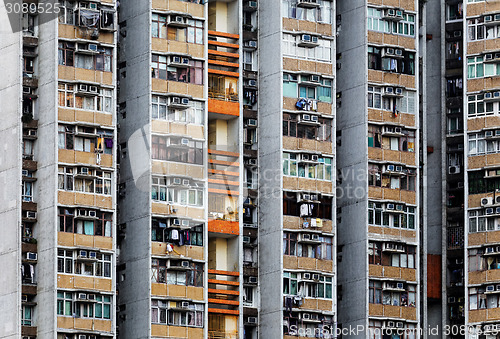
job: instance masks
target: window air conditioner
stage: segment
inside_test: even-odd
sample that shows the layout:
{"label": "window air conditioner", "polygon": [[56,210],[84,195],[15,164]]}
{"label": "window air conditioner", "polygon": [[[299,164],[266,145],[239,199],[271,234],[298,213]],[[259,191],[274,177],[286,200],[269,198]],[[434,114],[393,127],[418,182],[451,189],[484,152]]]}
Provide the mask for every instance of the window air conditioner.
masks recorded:
{"label": "window air conditioner", "polygon": [[259,281],[258,280],[257,277],[253,276],[249,277],[248,278],[248,283],[255,284]]}
{"label": "window air conditioner", "polygon": [[311,120],[311,116],[308,114],[302,114],[301,119],[303,121],[309,121]]}
{"label": "window air conditioner", "polygon": [[398,284],[397,282],[396,288],[399,289],[403,289],[404,287],[403,288],[403,283],[399,282]]}
{"label": "window air conditioner", "polygon": [[456,165],[457,166],[449,166],[449,168],[448,173],[451,174],[456,174],[460,173],[460,166]]}
{"label": "window air conditioner", "polygon": [[319,235],[317,234],[312,234],[311,236],[311,240],[315,241],[319,241],[320,239],[319,240]]}
{"label": "window air conditioner", "polygon": [[22,302],[27,302],[28,300],[28,295],[22,295]]}
{"label": "window air conditioner", "polygon": [[386,206],[388,210],[394,210],[395,208],[395,204],[391,203],[388,203]]}
{"label": "window air conditioner", "polygon": [[311,240],[311,235],[309,234],[302,234],[301,239],[302,240]]}
{"label": "window air conditioner", "polygon": [[31,94],[31,88],[29,87],[23,87],[23,93],[26,94]]}
{"label": "window air conditioner", "polygon": [[320,275],[318,274],[312,274],[312,280],[319,281],[320,279]]}
{"label": "window air conditioner", "polygon": [[393,87],[385,87],[385,93],[388,94],[393,94],[394,90]]}
{"label": "window air conditioner", "polygon": [[190,182],[190,180],[188,179],[184,179],[183,178],[182,183],[184,186],[189,186]]}
{"label": "window air conditioner", "polygon": [[179,219],[175,218],[176,219],[172,219],[172,225],[179,226],[180,226],[181,223]]}
{"label": "window air conditioner", "polygon": [[249,41],[247,41],[245,45],[248,47],[255,48],[257,47],[257,41],[251,40]]}
{"label": "window air conditioner", "polygon": [[396,325],[397,328],[403,328],[404,326],[403,322],[397,322]]}
{"label": "window air conditioner", "polygon": [[311,75],[310,77],[310,81],[313,82],[320,82],[320,76],[318,75]]}
{"label": "window air conditioner", "polygon": [[489,130],[487,131],[485,131],[485,137],[493,137],[493,132],[495,131]]}
{"label": "window air conditioner", "polygon": [[88,92],[88,85],[84,84],[80,84],[78,87],[78,91],[81,92]]}
{"label": "window air conditioner", "polygon": [[173,178],[172,180],[172,184],[176,185],[180,185],[181,183],[181,178]]}
{"label": "window air conditioner", "polygon": [[491,197],[485,197],[481,199],[481,206],[489,206],[493,204],[493,198]]}
{"label": "window air conditioner", "polygon": [[181,140],[181,144],[186,146],[189,145],[189,139],[185,138],[182,138]]}
{"label": "window air conditioner", "polygon": [[243,243],[250,244],[251,240],[252,239],[248,236],[243,236]]}
{"label": "window air conditioner", "polygon": [[38,212],[30,211],[26,211],[26,218],[32,219],[36,219],[37,213]]}
{"label": "window air conditioner", "polygon": [[78,335],[78,339],[86,339],[86,335]]}
{"label": "window air conditioner", "polygon": [[484,99],[492,99],[493,97],[493,93],[491,92],[487,92],[485,93],[484,94]]}
{"label": "window air conditioner", "polygon": [[389,9],[385,10],[385,16],[388,17],[394,17],[396,13],[395,14],[395,9]]}
{"label": "window air conditioner", "polygon": [[492,60],[493,58],[493,54],[489,53],[487,54],[485,54],[485,60]]}
{"label": "window air conditioner", "polygon": [[94,251],[90,251],[88,254],[89,259],[97,259],[97,253]]}
{"label": "window air conditioner", "polygon": [[257,125],[257,120],[255,119],[248,119],[247,122],[247,126],[252,127],[256,127]]}
{"label": "window air conditioner", "polygon": [[31,260],[36,261],[37,259],[37,253],[29,252],[26,253],[26,258],[27,260]]}
{"label": "window air conditioner", "polygon": [[401,88],[395,88],[395,94],[399,95],[403,95],[403,89]]}
{"label": "window air conditioner", "polygon": [[456,37],[461,37],[462,35],[462,31],[458,30],[457,30],[453,32],[453,36]]}
{"label": "window air conditioner", "polygon": [[395,166],[396,173],[397,172],[402,172],[403,170],[402,166]]}
{"label": "window air conditioner", "polygon": [[403,16],[403,11],[401,10],[396,10],[396,18],[402,18]]}
{"label": "window air conditioner", "polygon": [[94,211],[90,210],[92,211],[88,211],[88,215],[89,217],[93,217],[93,218],[97,217],[97,213],[98,212]]}
{"label": "window air conditioner", "polygon": [[493,214],[494,210],[493,208],[486,208],[485,213],[485,214],[489,215]]}
{"label": "window air conditioner", "polygon": [[257,84],[256,80],[248,80],[248,86],[256,87],[257,85]]}
{"label": "window air conditioner", "polygon": [[80,300],[87,300],[87,294],[85,293],[78,293],[77,299]]}
{"label": "window air conditioner", "polygon": [[29,175],[29,171],[27,170],[22,170],[22,176],[25,177]]}
{"label": "window air conditioner", "polygon": [[257,164],[257,160],[253,158],[249,158],[251,159],[247,159],[246,162],[247,165],[255,166]]}
{"label": "window air conditioner", "polygon": [[181,59],[182,60],[180,56],[174,56],[171,58],[171,62],[174,63],[181,63]]}
{"label": "window air conditioner", "polygon": [[387,165],[387,171],[394,171],[395,169],[395,165]]}
{"label": "window air conditioner", "polygon": [[395,49],[395,55],[401,57],[403,56],[403,50],[401,49]]}
{"label": "window air conditioner", "polygon": [[395,322],[393,321],[388,321],[387,323],[387,327],[390,328],[394,328],[395,326]]}
{"label": "window air conditioner", "polygon": [[86,175],[90,174],[89,173],[89,168],[87,167],[81,167],[79,170],[79,174]]}
{"label": "window air conditioner", "polygon": [[303,313],[302,315],[302,319],[308,320],[309,318],[310,320],[310,314],[308,313]]}
{"label": "window air conditioner", "polygon": [[319,117],[314,115],[311,115],[311,122],[313,122],[318,123],[319,121]]}
{"label": "window air conditioner", "polygon": [[96,44],[88,44],[88,50],[92,52],[97,52],[98,50],[98,45]]}
{"label": "window air conditioner", "polygon": [[493,20],[493,16],[489,15],[485,15],[487,16],[484,16],[484,23],[492,22]]}
{"label": "window air conditioner", "polygon": [[80,250],[78,256],[78,258],[87,258],[87,251],[85,250]]}
{"label": "window air conditioner", "polygon": [[486,253],[494,253],[495,249],[494,247],[487,247],[486,249]]}
{"label": "window air conditioner", "polygon": [[257,317],[248,317],[247,320],[248,323],[255,324],[257,323]]}
{"label": "window air conditioner", "polygon": [[96,295],[94,294],[88,294],[87,299],[90,301],[96,301]]}
{"label": "window air conditioner", "polygon": [[488,285],[486,288],[486,292],[491,292],[495,291],[495,285]]}
{"label": "window air conditioner", "polygon": [[185,57],[184,58],[183,56],[182,61],[181,63],[185,65],[189,65],[189,63],[190,59]]}
{"label": "window air conditioner", "polygon": [[311,274],[309,273],[303,273],[302,275],[302,279],[305,280],[310,280],[311,278]]}
{"label": "window air conditioner", "polygon": [[181,266],[185,268],[191,267],[190,266],[190,262],[185,260],[181,262]]}
{"label": "window air conditioner", "polygon": [[318,161],[319,157],[318,155],[311,155],[311,161]]}

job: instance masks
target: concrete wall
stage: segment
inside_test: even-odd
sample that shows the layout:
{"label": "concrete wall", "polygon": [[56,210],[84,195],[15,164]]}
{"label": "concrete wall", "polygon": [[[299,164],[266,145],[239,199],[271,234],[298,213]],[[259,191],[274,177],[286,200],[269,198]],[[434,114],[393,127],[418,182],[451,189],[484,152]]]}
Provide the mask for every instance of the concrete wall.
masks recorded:
{"label": "concrete wall", "polygon": [[368,308],[368,258],[366,254],[368,243],[367,211],[368,205],[367,191],[368,187],[367,178],[368,160],[367,127],[367,68],[366,11],[366,1],[362,0],[337,1],[337,16],[341,14],[341,24],[337,41],[337,53],[341,53],[341,69],[337,71],[337,93],[342,92],[341,106],[337,105],[337,156],[338,178],[342,183],[337,186],[337,236],[338,247],[342,246],[342,261],[338,263],[338,285],[342,287],[342,299],[338,301],[338,322],[344,328],[357,325],[368,326],[367,316]]}
{"label": "concrete wall", "polygon": [[150,122],[150,90],[151,86],[150,65],[150,15],[151,1],[123,0],[120,7],[120,22],[126,21],[127,27],[121,29],[120,38],[120,61],[126,60],[126,67],[121,73],[126,70],[126,77],[120,77],[120,91],[119,104],[126,103],[126,117],[118,113],[118,121],[120,125],[119,144],[127,147],[122,151],[120,163],[120,184],[125,184],[124,196],[119,198],[119,223],[126,225],[126,235],[121,244],[119,264],[126,263],[126,269],[118,272],[118,285],[119,291],[118,306],[127,308],[120,314],[126,318],[118,321],[120,338],[150,338],[150,291],[151,241],[150,221],[151,202],[150,191],[151,187]]}
{"label": "concrete wall", "polygon": [[259,1],[259,89],[267,88],[272,90],[259,90],[259,132],[258,136],[260,173],[259,174],[259,265],[260,305],[259,334],[260,338],[278,338],[282,337],[282,253],[282,181],[282,164],[281,160],[282,138],[282,69],[281,44],[282,36],[281,1]]}
{"label": "concrete wall", "polygon": [[[446,203],[442,193],[446,187],[444,183],[446,166],[442,166],[443,154],[446,150],[443,141],[446,125],[444,102],[444,90],[442,86],[444,73],[442,47],[444,39],[444,13],[442,13],[442,3],[435,1],[428,1],[424,12],[420,14],[424,16],[426,25],[424,35],[428,34],[432,35],[432,39],[425,41],[426,52],[423,56],[425,61],[424,97],[425,103],[425,114],[423,118],[427,122],[422,124],[423,134],[427,145],[435,150],[431,154],[424,151],[425,165],[423,169],[426,183],[422,194],[425,202],[427,230],[427,235],[425,239],[428,254],[445,255],[446,241],[446,228],[443,222],[443,207]],[[441,318],[441,302],[427,301],[426,310],[426,317],[427,325],[434,327],[443,325]]]}
{"label": "concrete wall", "polygon": [[57,233],[58,229],[57,222],[57,176],[58,146],[57,131],[58,127],[57,104],[57,55],[58,41],[57,20],[40,20],[45,23],[39,26],[38,64],[39,68],[38,107],[38,115],[35,114],[35,119],[38,119],[38,139],[34,150],[35,158],[38,162],[37,179],[37,188],[38,218],[35,228],[35,236],[38,242],[38,256],[37,273],[38,288],[36,314],[39,338],[53,336],[57,328],[56,321],[57,259]]}
{"label": "concrete wall", "polygon": [[0,181],[2,188],[0,211],[0,220],[2,220],[2,240],[0,244],[0,269],[2,273],[0,280],[0,311],[2,315],[2,321],[0,321],[0,338],[19,338],[21,334],[20,316],[21,306],[21,284],[20,271],[21,259],[20,236],[21,200],[22,126],[21,122],[22,72],[22,33],[13,34],[3,1],[0,5],[0,53],[3,57],[3,68],[0,80],[0,102],[2,106],[3,119],[0,129],[0,141],[2,145],[0,152]]}

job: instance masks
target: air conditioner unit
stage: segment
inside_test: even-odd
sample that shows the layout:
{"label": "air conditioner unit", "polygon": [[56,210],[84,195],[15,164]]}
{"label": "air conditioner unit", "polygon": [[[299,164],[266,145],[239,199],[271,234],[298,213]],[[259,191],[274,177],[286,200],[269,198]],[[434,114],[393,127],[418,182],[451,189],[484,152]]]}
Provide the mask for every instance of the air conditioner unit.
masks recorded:
{"label": "air conditioner unit", "polygon": [[181,266],[185,268],[191,267],[190,266],[190,262],[185,260],[183,261],[181,261]]}
{"label": "air conditioner unit", "polygon": [[22,170],[22,176],[25,177],[29,175],[29,171],[27,170]]}
{"label": "air conditioner unit", "polygon": [[29,87],[23,87],[23,93],[26,94],[31,94],[31,88]]}
{"label": "air conditioner unit", "polygon": [[81,167],[79,170],[79,174],[86,175],[90,174],[89,173],[89,168],[87,167]]}
{"label": "air conditioner unit", "polygon": [[394,171],[395,169],[395,165],[387,165],[386,167],[387,171]]}
{"label": "air conditioner unit", "polygon": [[37,212],[31,211],[26,211],[26,218],[32,219],[36,219],[37,215]]}
{"label": "air conditioner unit", "polygon": [[172,184],[176,185],[180,185],[181,183],[181,178],[173,178],[172,180]]}
{"label": "air conditioner unit", "polygon": [[403,167],[401,166],[395,166],[396,173],[397,172],[402,172],[403,171]]}
{"label": "air conditioner unit", "polygon": [[78,87],[78,91],[81,92],[88,92],[88,85],[84,84],[80,84]]}
{"label": "air conditioner unit", "polygon": [[302,279],[305,280],[310,280],[311,278],[311,274],[309,273],[303,273],[302,275]]}
{"label": "air conditioner unit", "polygon": [[86,335],[78,335],[78,339],[86,339]]}
{"label": "air conditioner unit", "polygon": [[94,251],[90,251],[88,254],[89,259],[97,259],[97,253]]}
{"label": "air conditioner unit", "polygon": [[302,315],[302,319],[306,319],[306,320],[310,319],[310,314],[308,313],[303,313]]}
{"label": "air conditioner unit", "polygon": [[180,56],[172,56],[171,58],[171,62],[174,63],[181,63],[182,60]]}
{"label": "air conditioner unit", "polygon": [[311,122],[313,122],[318,123],[319,121],[319,117],[315,115],[311,115]]}
{"label": "air conditioner unit", "polygon": [[395,54],[395,49],[393,48],[386,48],[386,54],[393,55]]}
{"label": "air conditioner unit", "polygon": [[87,299],[90,301],[96,301],[96,295],[94,294],[88,294]]}
{"label": "air conditioner unit", "polygon": [[401,88],[395,88],[395,94],[399,95],[403,95],[403,89]]}
{"label": "air conditioner unit", "polygon": [[304,42],[310,42],[311,40],[311,35],[307,34],[302,34],[301,36],[301,40]]}
{"label": "air conditioner unit", "polygon": [[493,58],[493,54],[489,53],[487,55],[486,53],[484,57],[485,59],[486,60],[492,60]]}
{"label": "air conditioner unit", "polygon": [[386,205],[386,209],[389,210],[394,210],[395,208],[395,204],[391,203],[389,203]]}
{"label": "air conditioner unit", "polygon": [[311,239],[311,240],[315,241],[319,241],[320,239],[319,240],[319,235],[317,234],[312,234]]}
{"label": "air conditioner unit", "polygon": [[398,282],[396,286],[397,288],[398,289],[403,289],[404,287],[403,288],[403,283],[399,282],[399,284]]}
{"label": "air conditioner unit", "polygon": [[248,283],[254,284],[258,283],[258,278],[253,276],[249,277],[248,278]]}
{"label": "air conditioner unit", "polygon": [[310,194],[310,200],[313,201],[317,201],[319,200],[318,195],[319,194]]}
{"label": "air conditioner unit", "polygon": [[486,286],[486,292],[491,292],[495,291],[495,285],[490,285]]}
{"label": "air conditioner unit", "polygon": [[485,197],[481,199],[481,206],[489,206],[493,204],[493,198],[491,197]]}
{"label": "air conditioner unit", "polygon": [[244,162],[248,165],[254,166],[257,165],[257,160],[253,158],[250,158],[248,159]]}
{"label": "air conditioner unit", "polygon": [[97,52],[98,50],[98,45],[96,44],[90,44],[89,42],[88,46],[88,50],[92,52]]}
{"label": "air conditioner unit", "polygon": [[385,93],[388,94],[393,94],[394,90],[393,87],[385,87]]}
{"label": "air conditioner unit", "polygon": [[89,217],[93,217],[93,218],[97,217],[97,212],[92,210],[90,210],[89,212],[88,210],[88,215]]}
{"label": "air conditioner unit", "polygon": [[243,243],[249,244],[251,242],[251,238],[248,236],[243,236]]}
{"label": "air conditioner unit", "polygon": [[93,93],[94,94],[98,94],[98,87],[96,86],[89,86],[89,92]]}
{"label": "air conditioner unit", "polygon": [[320,275],[318,274],[312,274],[312,280],[319,281],[320,279]]}
{"label": "air conditioner unit", "polygon": [[310,77],[310,81],[313,82],[320,82],[320,76],[318,75],[311,75]]}
{"label": "air conditioner unit", "polygon": [[396,12],[395,9],[387,9],[386,11],[385,9],[384,15],[387,17],[394,17],[396,13],[394,12]]}
{"label": "air conditioner unit", "polygon": [[485,16],[484,17],[484,23],[492,22],[493,20],[493,16],[491,15],[487,15]]}
{"label": "air conditioner unit", "polygon": [[449,166],[449,168],[448,173],[451,174],[456,174],[460,173],[460,166],[456,165],[454,166]]}
{"label": "air conditioner unit", "polygon": [[486,208],[485,213],[485,214],[489,215],[493,214],[494,210],[493,208]]}
{"label": "air conditioner unit", "polygon": [[456,37],[461,37],[462,35],[462,31],[458,30],[457,30],[453,32],[453,36]]}
{"label": "air conditioner unit", "polygon": [[257,41],[251,40],[249,41],[247,41],[245,45],[248,47],[255,48],[257,47]]}
{"label": "air conditioner unit", "polygon": [[23,301],[21,302],[27,302],[28,300],[28,295],[24,295],[23,293],[21,300]]}
{"label": "air conditioner unit", "polygon": [[396,18],[403,18],[403,11],[401,10],[396,10]]}
{"label": "air conditioner unit", "polygon": [[495,252],[495,248],[493,247],[486,247],[486,253],[493,253]]}
{"label": "air conditioner unit", "polygon": [[181,16],[175,15],[171,15],[169,18],[169,23],[180,24],[184,24],[185,22],[185,18]]}
{"label": "air conditioner unit", "polygon": [[319,157],[318,155],[311,155],[311,161],[318,161]]}
{"label": "air conditioner unit", "polygon": [[500,21],[500,14],[495,14],[494,17],[494,21]]}
{"label": "air conditioner unit", "polygon": [[395,55],[401,57],[403,56],[403,50],[401,49],[395,49]]}
{"label": "air conditioner unit", "polygon": [[485,93],[484,94],[484,99],[492,99],[493,97],[493,93],[491,92],[487,92]]}
{"label": "air conditioner unit", "polygon": [[184,301],[181,303],[181,307],[184,308],[188,308],[190,303],[186,301]]}
{"label": "air conditioner unit", "polygon": [[87,300],[87,294],[85,293],[78,293],[77,299],[80,300]]}
{"label": "air conditioner unit", "polygon": [[490,130],[486,131],[485,132],[485,137],[493,137],[494,131]]}
{"label": "air conditioner unit", "polygon": [[36,261],[37,259],[37,253],[29,252],[26,253],[26,258],[27,260],[31,260]]}
{"label": "air conditioner unit", "polygon": [[181,140],[181,144],[184,145],[189,145],[189,139],[185,138],[182,138]]}
{"label": "air conditioner unit", "polygon": [[255,119],[248,119],[247,122],[247,126],[253,127],[257,126],[257,120]]}
{"label": "air conditioner unit", "polygon": [[254,80],[250,79],[252,80],[248,80],[247,85],[248,83],[248,86],[256,87],[257,86],[257,82],[258,81]]}
{"label": "air conditioner unit", "polygon": [[88,212],[86,209],[78,209],[77,212],[77,216],[87,216]]}
{"label": "air conditioner unit", "polygon": [[388,321],[387,323],[387,327],[390,328],[394,328],[395,326],[395,322],[393,321]]}
{"label": "air conditioner unit", "polygon": [[257,317],[248,317],[247,320],[248,323],[255,324],[257,323]]}
{"label": "air conditioner unit", "polygon": [[396,325],[397,328],[403,328],[404,326],[403,322],[397,322]]}
{"label": "air conditioner unit", "polygon": [[179,226],[181,225],[181,223],[179,219],[175,218],[176,219],[172,219],[172,225]]}
{"label": "air conditioner unit", "polygon": [[187,226],[185,227],[189,226],[189,220],[182,220],[182,226]]}
{"label": "air conditioner unit", "polygon": [[183,178],[182,183],[184,186],[189,186],[190,182],[190,180],[188,179],[184,179]]}
{"label": "air conditioner unit", "polygon": [[301,120],[304,121],[309,121],[311,120],[311,116],[308,114],[302,114],[301,116]]}
{"label": "air conditioner unit", "polygon": [[309,234],[302,234],[301,236],[301,240],[311,240],[311,235]]}
{"label": "air conditioner unit", "polygon": [[88,254],[89,253],[85,250],[80,250],[78,256],[78,258],[87,258]]}

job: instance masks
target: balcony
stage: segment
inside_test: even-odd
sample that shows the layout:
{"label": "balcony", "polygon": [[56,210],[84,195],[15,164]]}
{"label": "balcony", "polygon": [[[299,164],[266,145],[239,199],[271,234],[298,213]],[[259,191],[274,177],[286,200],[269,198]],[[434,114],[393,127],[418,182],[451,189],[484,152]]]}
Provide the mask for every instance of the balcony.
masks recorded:
{"label": "balcony", "polygon": [[[214,339],[223,338],[238,338],[237,324],[239,313],[239,272],[210,269],[208,271],[208,285],[209,283],[208,294],[209,330],[208,328],[209,337]],[[229,325],[233,322],[233,326]]]}

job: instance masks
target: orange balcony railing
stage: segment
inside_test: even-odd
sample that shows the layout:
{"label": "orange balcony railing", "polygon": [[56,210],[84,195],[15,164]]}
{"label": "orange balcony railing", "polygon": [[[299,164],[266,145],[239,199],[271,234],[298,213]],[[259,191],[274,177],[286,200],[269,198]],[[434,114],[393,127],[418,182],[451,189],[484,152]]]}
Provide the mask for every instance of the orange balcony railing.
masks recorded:
{"label": "orange balcony railing", "polygon": [[208,272],[208,312],[212,313],[239,316],[239,272],[228,271],[209,269]]}

